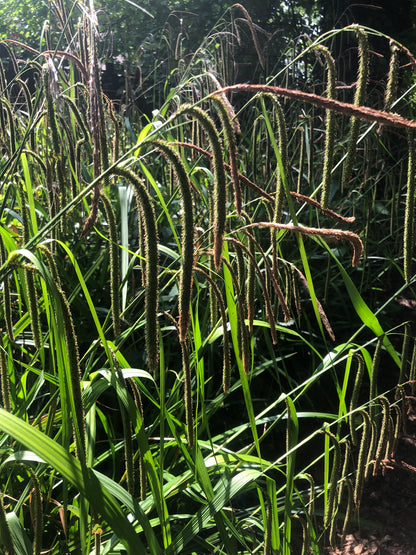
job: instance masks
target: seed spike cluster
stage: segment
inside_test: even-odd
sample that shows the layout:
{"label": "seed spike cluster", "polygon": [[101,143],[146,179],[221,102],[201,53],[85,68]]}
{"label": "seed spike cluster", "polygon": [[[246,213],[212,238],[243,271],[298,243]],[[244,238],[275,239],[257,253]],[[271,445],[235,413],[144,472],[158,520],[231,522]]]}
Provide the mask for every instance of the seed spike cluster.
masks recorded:
{"label": "seed spike cluster", "polygon": [[329,436],[334,447],[334,453],[328,493],[327,506],[325,510],[324,523],[324,527],[328,528],[334,517],[337,488],[341,473],[341,449],[338,440],[334,434],[328,430],[325,430],[325,434]]}
{"label": "seed spike cluster", "polygon": [[149,369],[154,376],[157,376],[159,372],[159,337],[158,314],[158,298],[159,294],[158,279],[158,238],[156,220],[153,203],[145,185],[138,176],[128,169],[119,167],[113,169],[113,174],[127,180],[132,186],[134,190],[138,209],[142,216],[145,229],[145,253],[146,257],[145,276],[145,295],[146,347],[148,358]]}
{"label": "seed spike cluster", "polygon": [[206,271],[200,266],[195,267],[195,271],[201,274],[209,283],[216,297],[221,318],[223,333],[223,379],[222,383],[224,392],[228,392],[231,384],[231,371],[230,348],[227,326],[227,321],[226,310],[223,296],[220,289],[216,283]]}
{"label": "seed spike cluster", "polygon": [[371,438],[371,422],[368,413],[364,410],[360,410],[358,411],[362,418],[363,422],[363,429],[358,458],[354,492],[354,502],[356,507],[360,507],[361,499],[364,485],[367,459],[367,456]]}
{"label": "seed spike cluster", "polygon": [[165,156],[172,165],[177,176],[183,208],[182,209],[182,239],[181,243],[182,257],[182,263],[179,284],[179,337],[181,342],[186,340],[190,323],[190,307],[192,287],[192,279],[194,259],[194,216],[193,201],[190,183],[186,170],[180,158],[171,145],[158,141],[151,141]]}
{"label": "seed spike cluster", "polygon": [[214,264],[217,271],[220,266],[222,253],[223,239],[225,230],[226,216],[226,176],[223,162],[222,149],[218,132],[213,122],[206,112],[200,108],[195,106],[184,105],[177,114],[188,113],[196,118],[207,134],[213,154],[214,184],[214,188],[212,198],[213,202],[211,219],[214,232]]}
{"label": "seed spike cluster", "polygon": [[375,457],[375,461],[373,471],[373,475],[377,475],[382,459],[384,459],[389,439],[390,411],[390,404],[387,398],[382,395],[378,400],[382,408],[382,421],[380,429],[379,438]]}
{"label": "seed spike cluster", "polygon": [[372,369],[370,379],[370,385],[369,400],[371,404],[370,407],[370,415],[371,419],[377,420],[377,408],[374,401],[377,397],[377,392],[378,378],[380,366],[380,361],[382,349],[383,341],[384,337],[379,337],[377,341],[375,351],[373,356],[372,365]]}
{"label": "seed spike cluster", "polygon": [[416,146],[415,148],[416,134],[413,129],[408,131],[408,159],[407,182],[407,188],[405,214],[404,227],[404,241],[403,245],[404,265],[404,274],[406,282],[409,283],[412,276],[412,260],[414,248],[414,219],[415,201],[416,179]]}
{"label": "seed spike cluster", "polygon": [[[412,56],[393,42],[383,110],[374,110],[364,105],[368,71],[368,45],[365,30],[354,28],[359,44],[359,71],[354,100],[350,104],[335,99],[335,63],[326,46],[316,47],[327,64],[327,89],[324,96],[267,85],[236,85],[224,88],[209,71],[180,89],[174,99],[180,107],[170,118],[163,110],[141,134],[136,147],[124,147],[119,116],[102,93],[96,44],[96,14],[91,0],[88,15],[79,27],[77,55],[53,49],[54,34],[45,31],[46,52],[28,49],[45,62],[30,64],[39,75],[39,96],[32,95],[11,49],[10,58],[17,75],[10,84],[0,60],[0,140],[6,162],[2,226],[0,231],[1,315],[7,320],[0,331],[0,370],[2,401],[6,410],[31,418],[23,402],[17,371],[35,370],[39,385],[44,372],[52,371],[43,387],[50,387],[48,401],[30,424],[74,452],[84,470],[94,457],[95,396],[109,373],[96,366],[95,354],[112,368],[111,378],[117,382],[123,428],[121,440],[115,438],[112,446],[124,447],[125,473],[119,487],[126,487],[129,500],[136,496],[136,470],[140,472],[140,499],[148,495],[147,473],[160,520],[167,515],[160,479],[177,466],[170,445],[186,441],[189,448],[176,450],[190,462],[204,445],[206,392],[216,365],[219,382],[222,355],[222,392],[218,388],[216,401],[230,400],[242,383],[231,381],[230,315],[236,305],[238,354],[245,372],[255,381],[265,368],[282,389],[296,383],[296,377],[283,380],[286,354],[272,345],[290,335],[294,343],[304,340],[303,329],[292,321],[291,304],[295,304],[301,325],[308,318],[300,313],[301,301],[311,298],[312,284],[296,265],[285,258],[287,236],[294,233],[315,238],[314,255],[328,241],[348,241],[353,248],[352,267],[359,265],[364,246],[358,233],[319,226],[322,217],[347,226],[355,221],[328,208],[336,147],[334,135],[335,113],[349,117],[351,124],[343,170],[343,187],[350,183],[354,173],[358,129],[363,120],[397,128],[408,134],[409,154],[403,254],[405,280],[411,283],[414,234],[415,160],[415,122],[390,112],[397,96],[398,52]],[[323,520],[330,543],[334,544],[339,505],[347,503],[343,536],[354,504],[359,507],[365,481],[383,468],[383,460],[394,455],[401,425],[405,426],[405,393],[416,389],[416,340],[410,363],[411,326],[405,325],[395,405],[376,390],[384,337],[379,336],[373,359],[366,411],[361,403],[363,377],[369,355],[351,354],[358,363],[354,382],[345,374],[345,393],[350,395],[349,413],[337,423],[337,435],[326,430],[333,446],[333,463]],[[58,237],[72,256],[71,232],[80,222],[83,201],[92,193],[92,206],[83,231],[84,236],[96,222],[98,234],[105,228],[109,241],[92,240],[73,248],[73,256],[109,247],[109,284],[112,302],[100,307],[99,339],[86,349],[71,315],[81,298],[79,286],[90,288],[98,267],[99,257],[87,272],[76,265],[79,282],[62,273]],[[135,260],[141,258],[144,294],[136,291],[136,264],[128,276],[132,301],[125,312],[121,334],[120,281],[116,187],[109,179],[130,182],[135,194],[140,238]],[[311,184],[322,162],[322,184],[308,196],[301,193],[305,148],[315,119],[296,122],[292,143],[303,137],[290,157],[282,98],[304,102],[326,111],[325,141],[319,158],[309,158],[308,173]],[[264,118],[254,116],[252,141],[237,148],[238,121],[226,94],[242,92],[250,97],[249,106],[257,93],[271,101],[276,117],[276,139],[283,163],[272,179],[273,136],[264,133]],[[304,514],[298,519],[304,530],[304,551],[317,530],[315,504],[320,502],[312,477],[304,473],[291,480],[307,479],[310,500],[302,500]],[[126,381],[118,360],[143,356],[133,348],[143,328],[149,370],[157,381],[160,365],[166,373],[157,385],[142,369]],[[264,551],[273,551],[276,500],[270,494],[269,481],[264,513]],[[167,166],[155,158],[154,182],[160,189],[153,198],[149,186],[136,173],[142,159],[151,161],[156,148],[167,161]],[[141,437],[134,437],[132,412],[141,423],[150,406],[142,407],[141,390],[145,402],[153,397],[155,406],[164,397],[159,416],[140,430]],[[66,19],[64,0],[58,0],[53,12],[62,25],[62,36],[71,40],[78,35]],[[29,469],[34,487],[30,501],[36,512],[42,515],[42,494],[47,486]],[[291,223],[283,223],[285,193],[301,204]],[[256,27],[244,7],[238,4],[252,35],[260,62],[264,61]],[[156,436],[167,458],[151,461],[158,448],[142,448],[147,435]],[[158,243],[158,227],[164,240],[181,228],[181,247]],[[9,527],[2,496],[0,508],[2,539],[7,546]],[[336,339],[320,301],[316,300],[318,315],[332,341]],[[38,519],[32,533],[34,551],[41,551],[42,519]],[[178,541],[169,534],[175,520],[166,521],[163,549]],[[289,427],[294,416],[288,401],[286,465],[290,464]],[[26,260],[19,249],[37,249],[38,265]],[[264,428],[264,437],[256,438],[257,421],[248,410],[253,437],[261,443],[272,426]],[[295,186],[294,172],[299,172],[297,192],[284,190],[284,177]],[[109,537],[109,530],[96,532],[96,551]],[[226,293],[225,267],[230,271],[234,300]],[[215,84],[215,91],[203,98],[204,78]],[[350,431],[343,459],[339,432]],[[173,443],[167,444],[166,417],[171,417]],[[213,175],[200,165],[198,156],[209,158]],[[260,350],[266,343],[275,360],[267,362]],[[165,210],[178,206],[177,188],[180,196],[180,210],[166,218]],[[180,105],[182,95],[188,94],[194,104]],[[302,252],[304,266],[317,260]],[[210,501],[210,484],[205,480],[204,496]],[[103,268],[101,281],[107,289],[107,267]],[[91,431],[87,437],[84,423],[87,411]],[[177,330],[179,341],[171,342],[171,329]],[[214,350],[222,334],[222,354]],[[173,128],[183,141],[171,141]],[[254,178],[248,179],[239,168],[247,168]],[[40,295],[53,292],[53,303]],[[229,463],[224,452],[215,460]],[[133,450],[136,439],[144,452]],[[67,218],[78,210],[78,221]],[[170,322],[159,329],[159,318]],[[134,312],[144,297],[144,309]],[[247,408],[251,392],[244,390]],[[198,145],[202,140],[208,143],[207,150]],[[86,356],[79,358],[78,343]],[[176,392],[183,389],[183,404]],[[333,364],[342,368],[342,357]],[[320,152],[317,141],[311,151]],[[91,520],[98,518],[92,507]],[[160,424],[160,435],[152,433]],[[14,506],[10,494],[6,504]],[[285,514],[287,524],[294,515]],[[278,321],[281,314],[288,325]]]}
{"label": "seed spike cluster", "polygon": [[257,222],[243,227],[238,231],[250,228],[261,227],[266,227],[279,229],[293,232],[308,236],[319,236],[327,240],[347,240],[353,246],[353,252],[352,265],[353,267],[357,266],[362,255],[363,249],[363,245],[359,236],[353,232],[334,229],[329,229],[313,228],[305,226],[295,226],[291,224],[280,224],[272,222]]}
{"label": "seed spike cluster", "polygon": [[244,311],[240,291],[240,286],[235,272],[229,261],[223,257],[222,260],[229,270],[233,283],[234,288],[236,293],[237,315],[238,335],[237,333],[239,355],[242,362],[245,373],[249,375],[250,369],[250,364],[249,343],[247,335],[247,332],[244,320]]}
{"label": "seed spike cluster", "polygon": [[242,203],[240,183],[237,159],[237,146],[232,116],[226,103],[224,102],[223,97],[218,97],[214,96],[212,99],[218,111],[224,132],[229,155],[231,174],[234,190],[234,195],[236,211],[238,215],[241,215]]}
{"label": "seed spike cluster", "polygon": [[10,388],[10,384],[8,368],[8,354],[5,348],[3,337],[3,331],[0,327],[0,375],[1,397],[3,407],[6,411],[10,412],[12,408],[11,401]]}
{"label": "seed spike cluster", "polygon": [[[354,100],[354,105],[359,106],[363,104],[365,100],[367,83],[369,75],[369,49],[367,35],[363,29],[357,27],[356,34],[358,40],[359,46],[358,52],[359,62],[358,78],[356,88]],[[360,121],[355,115],[351,119],[350,132],[347,149],[346,159],[343,165],[343,170],[341,184],[341,190],[349,185],[353,171],[354,164],[356,156],[356,149],[360,126]]]}
{"label": "seed spike cluster", "polygon": [[394,41],[390,41],[391,56],[390,58],[388,78],[386,87],[385,96],[385,110],[390,110],[391,108],[397,93],[398,80],[399,60],[399,49]]}
{"label": "seed spike cluster", "polygon": [[358,406],[358,401],[364,373],[364,369],[365,365],[364,360],[361,354],[355,352],[354,357],[357,362],[357,366],[356,375],[350,402],[349,409],[350,414],[349,418],[350,432],[352,444],[355,446],[359,443],[358,442],[356,427],[354,422],[355,416],[354,412]]}
{"label": "seed spike cluster", "polygon": [[[273,313],[271,302],[263,276],[257,263],[255,257],[248,247],[233,237],[227,237],[226,240],[232,243],[236,249],[236,253],[244,251],[254,268],[261,285],[261,290],[265,304],[266,316],[270,326],[270,331],[273,343],[273,344],[277,344],[276,323]],[[238,277],[239,283],[244,283],[245,279],[239,276]],[[243,304],[242,299],[241,302]]]}
{"label": "seed spike cluster", "polygon": [[[334,147],[335,143],[335,115],[331,110],[327,109],[326,112],[326,126],[325,147],[323,171],[322,185],[321,202],[322,207],[325,211],[328,207],[328,203],[330,191],[330,184],[332,173]],[[327,97],[331,99],[335,98],[335,94],[336,72],[334,59],[328,49],[324,45],[320,45],[315,49],[320,52],[321,52],[326,61],[327,71]]]}

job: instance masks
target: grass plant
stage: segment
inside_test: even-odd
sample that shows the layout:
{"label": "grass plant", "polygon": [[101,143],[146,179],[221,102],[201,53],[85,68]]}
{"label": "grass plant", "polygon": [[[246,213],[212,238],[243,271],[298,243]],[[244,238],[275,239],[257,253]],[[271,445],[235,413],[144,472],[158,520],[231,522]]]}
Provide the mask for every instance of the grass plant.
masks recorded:
{"label": "grass plant", "polygon": [[[4,43],[16,75],[9,79],[0,65],[0,287],[2,298],[0,309],[0,542],[3,553],[19,554],[206,553],[318,553],[344,536],[351,518],[357,517],[365,481],[394,451],[415,367],[414,332],[395,301],[414,296],[414,132],[412,87],[401,90],[400,59],[409,60],[410,52],[392,39],[356,26],[330,31],[288,58],[285,67],[260,84],[227,83],[223,78],[233,59],[219,59],[215,75],[204,68],[203,58],[218,39],[224,47],[226,35],[213,33],[186,66],[178,67],[178,82],[166,81],[165,96],[150,118],[121,116],[100,89],[98,25],[93,2],[59,1],[61,18],[42,51],[11,40]],[[338,90],[330,40],[343,32],[357,37],[358,82]],[[392,59],[386,62],[386,94],[377,96],[371,86],[370,41],[376,37],[392,44]],[[261,67],[265,62],[256,27],[243,6],[236,4],[249,28]],[[302,91],[289,81],[302,81],[302,66],[317,80]],[[27,67],[33,69],[36,86],[31,90],[25,79]],[[33,60],[22,62],[15,49]]]}

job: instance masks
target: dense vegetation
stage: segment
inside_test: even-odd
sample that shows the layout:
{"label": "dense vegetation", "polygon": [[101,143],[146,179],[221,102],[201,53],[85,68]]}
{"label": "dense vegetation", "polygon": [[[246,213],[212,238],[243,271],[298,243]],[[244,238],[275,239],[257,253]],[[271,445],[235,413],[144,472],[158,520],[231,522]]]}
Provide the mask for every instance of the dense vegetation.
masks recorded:
{"label": "dense vegetation", "polygon": [[[141,51],[144,62],[136,84],[129,68],[117,103],[103,93],[106,36],[98,3],[60,0],[51,4],[47,26],[39,13],[39,36],[5,38],[1,44],[0,87],[0,277],[2,300],[0,310],[1,449],[0,543],[5,553],[157,553],[317,553],[341,540],[353,518],[357,518],[364,484],[394,453],[404,422],[407,395],[414,395],[416,352],[411,316],[414,303],[414,210],[415,188],[414,56],[403,44],[379,31],[354,25],[315,35],[321,15],[309,12],[310,35],[283,42],[276,56],[269,55],[273,34],[256,23],[243,5],[233,5],[192,53],[182,39],[183,29],[160,25],[160,41]],[[249,66],[253,78],[240,80]],[[24,14],[32,5],[19,2]]]}

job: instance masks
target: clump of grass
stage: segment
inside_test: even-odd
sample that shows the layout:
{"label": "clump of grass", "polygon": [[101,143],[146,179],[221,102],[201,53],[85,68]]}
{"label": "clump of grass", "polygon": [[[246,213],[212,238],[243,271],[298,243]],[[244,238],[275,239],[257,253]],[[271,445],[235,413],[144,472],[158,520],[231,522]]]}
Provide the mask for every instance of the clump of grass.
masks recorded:
{"label": "clump of grass", "polygon": [[[407,379],[414,381],[415,353],[409,362],[412,336],[406,324],[401,350],[392,345],[386,313],[397,291],[377,297],[387,281],[412,284],[414,122],[409,116],[390,113],[398,97],[398,51],[393,48],[382,109],[372,103],[368,65],[370,33],[356,27],[344,30],[357,34],[359,71],[353,103],[335,89],[336,65],[327,45],[337,30],[311,43],[290,62],[295,78],[300,59],[313,74],[309,56],[317,51],[328,67],[325,96],[292,88],[286,67],[287,88],[261,84],[232,84],[222,87],[212,71],[199,71],[207,51],[196,53],[188,69],[178,65],[178,82],[166,81],[166,100],[146,123],[121,114],[103,94],[99,74],[97,18],[92,0],[88,9],[59,2],[54,8],[60,23],[44,51],[27,50],[47,63],[39,67],[38,90],[30,91],[20,61],[9,51],[16,78],[12,88],[0,63],[1,106],[0,279],[2,289],[0,347],[2,471],[1,475],[0,526],[2,548],[10,553],[60,550],[83,553],[120,550],[173,554],[185,551],[291,553],[296,549],[295,526],[302,530],[303,553],[335,544],[338,527],[345,536],[354,505],[360,507],[365,481],[394,453],[403,416],[401,404]],[[388,163],[367,131],[374,125],[383,126],[383,141],[391,131],[408,134],[400,164],[408,167],[408,182],[392,183],[394,203],[385,200],[379,184],[394,177],[374,175],[374,168]],[[392,262],[403,247],[389,236],[377,237],[378,221],[389,209],[389,224],[403,191],[406,195],[406,213],[398,215],[404,230],[404,270]],[[234,8],[242,13],[262,69],[268,68],[253,19],[239,3]],[[314,137],[314,123],[321,112],[326,124],[321,138]],[[398,385],[391,389],[383,373],[387,360]],[[133,190],[135,202],[130,205],[128,192],[119,206],[117,187]],[[301,192],[307,154],[310,191]],[[342,169],[343,186],[330,185],[332,174]],[[276,116],[275,131],[264,102],[269,100]],[[25,109],[19,110],[12,91],[20,90]],[[349,128],[346,146],[334,130]],[[345,158],[334,164],[334,151],[346,149]],[[356,156],[362,144],[375,159]],[[370,377],[368,397],[362,384],[367,370]],[[232,92],[240,109],[233,110],[228,95]],[[360,186],[352,191],[349,186],[356,174]],[[388,243],[394,255],[377,250]],[[344,522],[339,506],[347,502]],[[174,48],[179,57],[180,36]],[[324,449],[318,442],[324,430]]]}

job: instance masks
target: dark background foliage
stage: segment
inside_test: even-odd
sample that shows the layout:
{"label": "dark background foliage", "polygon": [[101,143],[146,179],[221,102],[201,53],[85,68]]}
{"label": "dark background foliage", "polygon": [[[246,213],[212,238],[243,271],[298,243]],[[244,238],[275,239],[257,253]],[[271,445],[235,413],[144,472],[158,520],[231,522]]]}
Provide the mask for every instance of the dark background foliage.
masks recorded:
{"label": "dark background foliage", "polygon": [[[168,76],[173,75],[181,65],[186,65],[198,48],[203,47],[203,40],[216,26],[220,18],[226,13],[226,19],[234,22],[233,52],[234,68],[230,77],[236,82],[261,82],[285,64],[285,53],[289,47],[307,41],[308,36],[355,23],[376,29],[406,45],[412,51],[416,50],[416,36],[415,32],[416,0],[380,0],[356,2],[349,0],[263,0],[242,0],[241,4],[250,14],[264,59],[263,67],[260,63],[243,10],[231,0],[143,0],[136,2],[128,0],[96,0],[95,5],[98,13],[100,32],[100,56],[103,72],[103,87],[109,96],[124,105],[136,103],[143,112],[149,114],[161,97],[155,93],[155,85],[165,83]],[[47,40],[53,43],[53,37],[48,37],[48,31],[56,21],[58,11],[64,8],[63,0],[27,2],[20,0],[7,0],[0,5],[0,37],[12,38],[38,49],[44,49]],[[355,68],[351,66],[351,51],[355,45],[353,37],[341,35],[336,40],[343,44],[334,44],[334,51],[339,53],[338,65],[341,77],[346,83],[354,80]],[[380,41],[379,55],[385,57],[386,41]],[[80,11],[77,7],[72,14],[73,21],[80,17]],[[380,74],[385,74],[385,64],[380,63]],[[222,32],[221,27],[217,29],[219,39]],[[38,29],[44,29],[40,40]]]}

